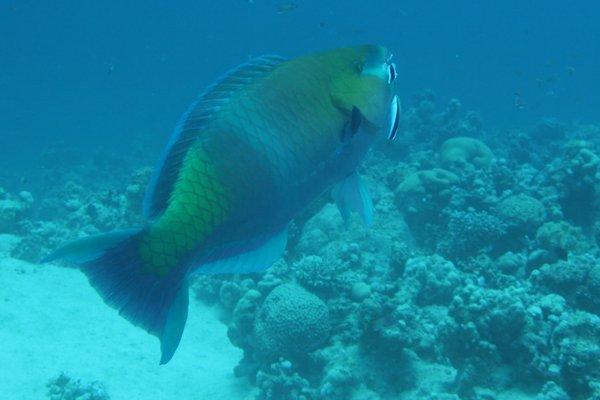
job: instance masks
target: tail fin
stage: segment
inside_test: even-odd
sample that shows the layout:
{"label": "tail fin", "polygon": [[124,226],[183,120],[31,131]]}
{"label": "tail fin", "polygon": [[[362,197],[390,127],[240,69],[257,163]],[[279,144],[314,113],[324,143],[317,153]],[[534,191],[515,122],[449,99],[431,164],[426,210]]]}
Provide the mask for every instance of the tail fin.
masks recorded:
{"label": "tail fin", "polygon": [[81,271],[86,275],[90,283],[108,305],[118,310],[119,314],[135,325],[158,337],[161,343],[161,364],[167,363],[172,357],[179,344],[187,318],[188,306],[188,287],[185,267],[174,268],[165,275],[159,275],[144,267],[138,251],[140,238],[144,230],[126,230],[85,238],[72,242],[57,250],[42,261],[46,262],[62,259],[76,263]]}

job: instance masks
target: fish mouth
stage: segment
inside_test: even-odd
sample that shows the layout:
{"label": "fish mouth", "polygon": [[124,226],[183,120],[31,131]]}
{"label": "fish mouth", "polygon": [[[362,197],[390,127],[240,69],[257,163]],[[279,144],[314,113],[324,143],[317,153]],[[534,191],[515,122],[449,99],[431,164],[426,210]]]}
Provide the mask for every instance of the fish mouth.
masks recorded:
{"label": "fish mouth", "polygon": [[395,94],[390,105],[390,123],[387,137],[389,140],[393,140],[396,138],[399,126],[400,121],[401,109],[401,105],[398,96]]}

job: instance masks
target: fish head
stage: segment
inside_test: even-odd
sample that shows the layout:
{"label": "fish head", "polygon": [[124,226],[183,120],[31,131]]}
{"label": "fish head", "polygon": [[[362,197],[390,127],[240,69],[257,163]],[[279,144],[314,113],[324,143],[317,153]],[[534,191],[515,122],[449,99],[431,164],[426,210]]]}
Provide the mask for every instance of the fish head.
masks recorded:
{"label": "fish head", "polygon": [[360,110],[367,129],[373,132],[384,132],[390,140],[395,137],[398,127],[400,115],[400,103],[394,89],[397,76],[397,70],[395,64],[391,61],[392,55],[385,47],[374,45],[364,45],[333,50],[322,54],[330,66],[331,98],[335,106],[344,112],[351,113],[354,107]]}

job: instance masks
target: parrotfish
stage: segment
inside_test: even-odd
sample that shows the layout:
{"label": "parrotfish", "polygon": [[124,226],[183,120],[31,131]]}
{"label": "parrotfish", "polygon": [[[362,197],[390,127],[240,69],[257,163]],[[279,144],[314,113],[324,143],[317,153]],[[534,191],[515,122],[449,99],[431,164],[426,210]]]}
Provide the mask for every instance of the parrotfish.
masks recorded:
{"label": "parrotfish", "polygon": [[401,105],[393,89],[398,73],[388,50],[381,46],[365,45],[326,51],[289,60],[272,54],[255,58],[230,71],[210,87],[190,106],[177,125],[154,173],[144,200],[145,226],[85,238],[66,244],[43,260],[63,259],[76,265],[108,305],[118,310],[121,316],[160,339],[162,364],[169,362],[179,344],[188,315],[188,283],[193,273],[253,273],[263,271],[281,257],[286,248],[288,224],[312,201],[330,190],[345,220],[356,211],[368,225],[373,220],[373,204],[356,170],[379,134],[393,140],[398,129]]}

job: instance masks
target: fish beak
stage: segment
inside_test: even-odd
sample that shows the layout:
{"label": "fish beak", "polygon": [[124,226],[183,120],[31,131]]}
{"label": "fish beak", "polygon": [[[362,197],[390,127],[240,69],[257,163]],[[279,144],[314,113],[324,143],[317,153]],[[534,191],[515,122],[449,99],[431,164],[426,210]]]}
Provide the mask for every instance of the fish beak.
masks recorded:
{"label": "fish beak", "polygon": [[395,94],[390,105],[390,117],[389,121],[390,123],[388,133],[388,140],[394,140],[397,134],[399,126],[401,111],[401,105],[398,96]]}

